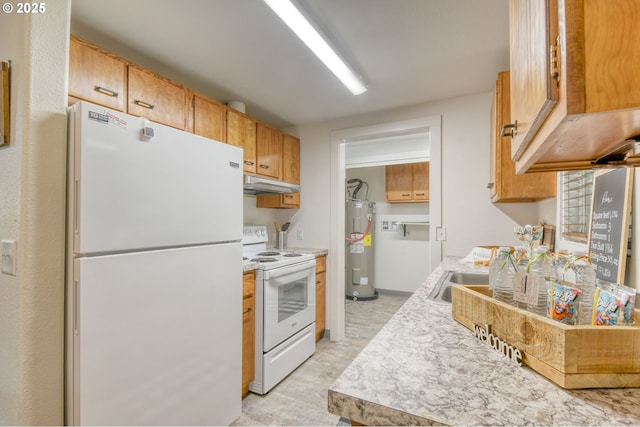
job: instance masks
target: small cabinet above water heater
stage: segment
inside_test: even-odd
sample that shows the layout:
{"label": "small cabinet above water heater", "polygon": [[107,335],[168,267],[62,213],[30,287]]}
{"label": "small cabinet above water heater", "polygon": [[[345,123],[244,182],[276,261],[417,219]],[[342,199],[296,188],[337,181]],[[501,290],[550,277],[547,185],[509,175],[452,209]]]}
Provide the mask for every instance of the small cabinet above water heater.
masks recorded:
{"label": "small cabinet above water heater", "polygon": [[389,203],[422,203],[429,202],[429,162],[420,162],[416,163],[410,163],[385,166],[385,187],[386,201]]}

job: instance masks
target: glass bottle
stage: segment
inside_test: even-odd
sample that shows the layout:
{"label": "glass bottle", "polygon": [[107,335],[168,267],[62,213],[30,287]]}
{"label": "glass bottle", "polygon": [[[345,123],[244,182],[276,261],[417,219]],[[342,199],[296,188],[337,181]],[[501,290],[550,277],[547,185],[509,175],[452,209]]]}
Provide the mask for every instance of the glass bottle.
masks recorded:
{"label": "glass bottle", "polygon": [[547,308],[547,278],[552,275],[552,265],[548,247],[545,245],[540,245],[534,252],[533,258],[529,262],[528,267],[529,279],[529,287],[526,291],[527,297],[527,310],[533,313],[543,316],[548,317]]}
{"label": "glass bottle", "polygon": [[490,267],[490,281],[491,283],[492,272],[491,267],[493,267],[493,283],[492,287],[493,291],[493,298],[511,305],[515,305],[514,296],[514,279],[516,271],[516,266],[514,258],[509,247],[500,247],[498,255]]}

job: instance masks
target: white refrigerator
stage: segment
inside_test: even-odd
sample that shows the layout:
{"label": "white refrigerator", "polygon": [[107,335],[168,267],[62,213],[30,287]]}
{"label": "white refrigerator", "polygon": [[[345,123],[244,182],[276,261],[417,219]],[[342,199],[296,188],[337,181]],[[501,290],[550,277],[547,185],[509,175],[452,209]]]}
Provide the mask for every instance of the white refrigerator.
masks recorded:
{"label": "white refrigerator", "polygon": [[65,423],[71,425],[228,425],[241,415],[242,264],[242,149],[88,103],[80,102],[69,108],[68,216]]}

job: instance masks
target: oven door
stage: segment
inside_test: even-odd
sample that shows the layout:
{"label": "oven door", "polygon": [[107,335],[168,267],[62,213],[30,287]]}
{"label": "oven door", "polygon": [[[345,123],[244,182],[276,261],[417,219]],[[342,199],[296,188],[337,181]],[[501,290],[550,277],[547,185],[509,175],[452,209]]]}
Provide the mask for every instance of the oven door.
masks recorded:
{"label": "oven door", "polygon": [[309,261],[265,271],[263,275],[263,285],[264,293],[263,301],[264,307],[263,342],[263,351],[266,352],[315,321],[315,259]]}

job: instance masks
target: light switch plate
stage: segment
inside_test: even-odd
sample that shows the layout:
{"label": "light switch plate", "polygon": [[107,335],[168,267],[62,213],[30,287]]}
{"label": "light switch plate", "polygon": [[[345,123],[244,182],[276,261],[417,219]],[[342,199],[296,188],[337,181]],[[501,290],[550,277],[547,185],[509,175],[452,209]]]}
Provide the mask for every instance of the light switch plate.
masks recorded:
{"label": "light switch plate", "polygon": [[16,252],[17,254],[16,245],[16,240],[12,239],[8,239],[6,240],[2,240],[0,247],[0,268],[1,272],[7,274],[15,276],[16,272]]}
{"label": "light switch plate", "polygon": [[441,226],[436,228],[436,241],[446,241],[446,228]]}

